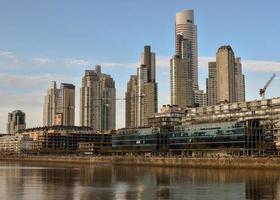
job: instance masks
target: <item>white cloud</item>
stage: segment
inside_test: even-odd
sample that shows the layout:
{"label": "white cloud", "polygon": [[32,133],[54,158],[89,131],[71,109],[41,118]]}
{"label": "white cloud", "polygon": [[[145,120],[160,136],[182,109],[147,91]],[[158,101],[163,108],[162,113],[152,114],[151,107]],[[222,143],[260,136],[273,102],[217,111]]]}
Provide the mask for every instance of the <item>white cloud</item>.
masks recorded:
{"label": "white cloud", "polygon": [[[242,66],[243,70],[255,72],[280,72],[280,62],[276,61],[271,61],[253,60],[242,60]],[[214,57],[199,57],[198,62],[199,67],[201,68],[208,67],[208,62],[212,62],[216,60],[216,58]]]}
{"label": "white cloud", "polygon": [[62,82],[71,82],[77,78],[75,77],[70,77],[65,75],[55,74],[34,75],[19,75],[4,73],[0,73],[0,89],[5,90],[6,87],[8,91],[9,90],[8,86],[9,87],[15,90],[19,88],[29,88],[40,87],[45,86],[45,85],[50,83],[50,81],[54,80],[58,80]]}
{"label": "white cloud", "polygon": [[86,60],[80,59],[65,59],[64,62],[65,65],[79,66],[82,67],[90,65],[90,62]]}
{"label": "white cloud", "polygon": [[272,61],[260,61],[248,60],[244,60],[243,62],[242,60],[243,69],[246,70],[250,71],[265,72],[280,72],[280,62]]}
{"label": "white cloud", "polygon": [[10,70],[11,68],[16,69],[28,69],[37,70],[38,72],[44,70],[44,71],[52,69],[58,69],[73,67],[84,67],[90,65],[90,62],[84,59],[71,58],[55,59],[48,58],[44,57],[31,57],[31,58],[24,56],[18,55],[12,52],[2,51],[0,51],[0,69],[6,70]]}
{"label": "white cloud", "polygon": [[124,69],[131,68],[135,68],[135,69],[141,64],[138,62],[125,63],[109,62],[102,62],[100,65],[105,67],[112,68]]}

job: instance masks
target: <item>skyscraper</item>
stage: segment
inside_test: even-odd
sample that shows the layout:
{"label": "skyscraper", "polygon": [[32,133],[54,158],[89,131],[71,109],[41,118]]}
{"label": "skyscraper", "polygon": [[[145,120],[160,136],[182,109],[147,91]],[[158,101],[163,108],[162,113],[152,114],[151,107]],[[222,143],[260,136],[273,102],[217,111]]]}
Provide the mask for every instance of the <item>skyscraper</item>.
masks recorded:
{"label": "skyscraper", "polygon": [[232,49],[228,44],[227,46],[221,46],[218,50],[216,56],[216,62],[209,62],[208,70],[209,76],[206,80],[207,93],[208,105],[214,105],[221,102],[232,102],[245,101],[245,77],[242,73],[242,67],[240,58],[236,58]]}
{"label": "skyscraper", "polygon": [[217,94],[216,71],[216,62],[209,62],[208,65],[208,78],[206,79],[206,83],[207,101],[207,105],[215,105],[217,102]]}
{"label": "skyscraper", "polygon": [[138,127],[137,126],[137,77],[136,75],[132,75],[131,74],[130,79],[127,84],[127,88],[126,95],[125,100],[126,98],[126,128]]}
{"label": "skyscraper", "polygon": [[86,70],[84,76],[82,80],[82,87],[80,91],[80,125],[83,126],[91,127],[95,130],[101,131],[105,130],[116,129],[116,93],[115,82],[111,76],[106,74],[101,73],[101,65],[96,65],[94,70]]}
{"label": "skyscraper", "polygon": [[148,124],[148,118],[152,116],[153,116],[153,114],[157,112],[158,103],[157,94],[156,71],[155,57],[155,53],[151,52],[151,47],[149,46],[145,46],[144,51],[141,55],[141,64],[137,71],[137,123],[136,123],[138,127],[145,126]]}
{"label": "skyscraper", "polygon": [[217,92],[217,101],[220,102],[235,102],[235,77],[234,73],[235,67],[235,58],[234,53],[230,45],[226,46],[221,46],[218,50],[216,54],[216,66]]}
{"label": "skyscraper", "polygon": [[177,55],[175,55],[170,61],[170,73],[171,79],[170,77],[171,83],[170,82],[171,88],[171,105],[176,105],[180,108],[193,107],[194,105],[194,97],[191,73],[191,65],[190,65],[188,60],[187,59],[183,59]]}
{"label": "skyscraper", "polygon": [[241,59],[242,58],[238,57],[236,58],[235,59],[235,71],[234,69],[235,77],[235,87],[236,93],[235,98],[236,96],[236,101],[239,102],[245,101],[245,77],[242,73],[242,68]]}
{"label": "skyscraper", "polygon": [[[191,71],[192,80],[194,89],[198,89],[198,60],[197,39],[197,26],[195,25],[194,16],[194,10],[186,10],[176,13],[175,31],[176,37],[176,54],[178,55],[182,54],[182,58],[188,57],[190,59]],[[181,45],[183,44],[181,43],[189,43],[187,44]]]}
{"label": "skyscraper", "polygon": [[16,110],[8,114],[8,118],[7,129],[7,134],[14,134],[18,131],[26,128],[25,113],[20,110]]}
{"label": "skyscraper", "polygon": [[48,89],[47,94],[44,99],[43,125],[46,126],[60,125],[67,126],[73,126],[75,123],[75,87],[73,84],[61,83],[60,88],[60,89],[57,88],[56,83],[57,82],[53,81],[50,88]]}
{"label": "skyscraper", "polygon": [[177,105],[181,108],[189,107],[193,107],[196,103],[201,102],[201,98],[203,98],[203,91],[195,91],[199,90],[198,83],[198,67],[197,44],[197,28],[194,22],[194,10],[186,10],[181,12],[176,13],[175,31],[176,47],[176,55],[174,55],[170,61],[170,71],[171,93],[171,105]]}

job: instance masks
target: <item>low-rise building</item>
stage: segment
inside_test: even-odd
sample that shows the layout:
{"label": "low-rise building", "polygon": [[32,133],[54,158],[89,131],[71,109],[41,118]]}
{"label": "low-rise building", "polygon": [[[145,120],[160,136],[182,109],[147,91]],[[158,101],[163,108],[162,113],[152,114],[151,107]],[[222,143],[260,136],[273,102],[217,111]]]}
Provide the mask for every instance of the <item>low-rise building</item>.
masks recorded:
{"label": "low-rise building", "polygon": [[168,130],[164,128],[128,129],[123,129],[118,131],[118,134],[112,136],[112,152],[119,154],[125,154],[129,153],[136,154],[141,154],[170,155],[193,156],[249,156],[272,155],[276,154],[276,148],[273,138],[273,134],[267,131],[266,127],[260,124],[260,120],[256,119],[239,122],[238,121],[206,123],[182,125],[178,126],[173,130]]}
{"label": "low-rise building", "polygon": [[19,132],[22,135],[32,138],[33,142],[33,153],[45,153],[49,154],[56,153],[80,153],[91,150],[89,147],[94,146],[93,150],[102,150],[104,149],[109,150],[111,146],[111,136],[113,132],[99,133],[93,130],[93,128],[88,127],[66,126],[51,126],[49,127],[43,127],[27,129]]}
{"label": "low-rise building", "polygon": [[148,119],[148,127],[173,127],[181,124],[181,121],[184,116],[185,118],[185,109],[179,108],[178,106],[174,105],[163,105],[163,106],[160,111],[160,113],[158,113],[154,114],[154,116]]}
{"label": "low-rise building", "polygon": [[10,153],[24,153],[30,151],[32,148],[32,138],[28,137],[27,135],[16,134],[14,135],[6,135],[2,137],[0,137],[0,153],[5,153],[3,154]]}

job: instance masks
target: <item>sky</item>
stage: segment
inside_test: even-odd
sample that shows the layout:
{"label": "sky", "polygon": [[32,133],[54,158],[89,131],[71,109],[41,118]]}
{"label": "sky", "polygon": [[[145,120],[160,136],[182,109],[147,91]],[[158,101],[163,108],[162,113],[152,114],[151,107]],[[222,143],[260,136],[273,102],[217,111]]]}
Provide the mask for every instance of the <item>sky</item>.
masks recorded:
{"label": "sky", "polygon": [[[216,50],[222,45],[231,45],[236,55],[242,58],[243,71],[246,77],[246,100],[259,99],[258,91],[275,72],[277,76],[267,90],[267,98],[280,96],[280,56],[280,42],[279,38],[280,26],[279,20],[280,16],[280,0],[265,0],[213,0],[209,1],[201,0],[174,0],[170,1],[154,0],[101,0],[59,0],[38,1],[34,0],[0,0],[0,133],[5,133],[8,113],[16,109],[22,109],[26,114],[27,127],[33,127],[42,126],[43,106],[43,98],[52,80],[76,84],[76,125],[79,125],[79,91],[81,84],[81,79],[86,69],[93,69],[94,65],[101,64],[103,72],[112,75],[116,82],[118,99],[124,97],[127,82],[130,75],[135,74],[144,45],[151,45],[152,51],[156,53],[157,71],[157,79],[159,86],[159,106],[170,103],[169,70],[169,60],[175,52],[175,13],[187,9],[195,9],[195,22],[198,32],[199,78],[200,88],[205,90],[205,79],[207,75],[207,63],[215,60]],[[125,101],[117,101],[117,128],[123,127],[125,122]]]}

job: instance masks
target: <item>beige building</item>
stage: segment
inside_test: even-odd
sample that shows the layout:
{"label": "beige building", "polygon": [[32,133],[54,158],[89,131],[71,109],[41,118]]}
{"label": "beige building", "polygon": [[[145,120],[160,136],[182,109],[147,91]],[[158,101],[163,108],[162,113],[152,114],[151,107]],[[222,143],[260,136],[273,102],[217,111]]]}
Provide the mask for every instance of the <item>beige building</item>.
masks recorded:
{"label": "beige building", "polygon": [[170,77],[171,97],[171,105],[176,105],[181,108],[192,107],[193,107],[194,103],[194,97],[192,83],[191,71],[192,69],[189,60],[180,58],[180,55],[175,55],[170,61],[170,73],[171,79]]}
{"label": "beige building", "polygon": [[148,119],[148,126],[151,127],[171,127],[175,126],[180,125],[183,117],[185,117],[185,109],[179,108],[178,106],[172,105],[174,106],[168,105],[163,105],[159,113],[154,114],[154,116]]}
{"label": "beige building", "polygon": [[12,135],[7,135],[0,137],[0,152],[5,154],[6,153],[23,153],[32,149],[32,138],[31,138],[28,136],[19,134],[16,134]]}
{"label": "beige building", "polygon": [[[181,53],[179,52],[183,52],[182,58],[189,58],[191,67],[191,74],[193,83],[193,87],[194,89],[198,89],[198,60],[197,39],[197,26],[195,25],[194,16],[194,10],[186,10],[176,13],[175,29],[176,39],[176,55],[180,55]],[[183,39],[183,40],[179,39],[182,35]],[[189,43],[187,44],[182,45],[182,40],[184,44],[185,43]]]}
{"label": "beige building", "polygon": [[235,77],[234,73],[235,67],[235,58],[234,53],[231,47],[229,46],[221,46],[218,50],[217,54],[216,55],[216,65],[217,71],[216,69],[217,89],[217,102],[235,102]]}
{"label": "beige building", "polygon": [[43,125],[46,126],[61,125],[66,126],[70,126],[74,125],[75,121],[75,86],[72,84],[65,83],[61,83],[60,88],[58,89],[55,81],[53,81],[50,88],[48,89],[47,94],[44,99],[43,121]]}
{"label": "beige building", "polygon": [[208,78],[206,79],[206,83],[207,101],[207,105],[215,105],[217,101],[217,91],[216,74],[216,62],[209,62],[208,65]]}
{"label": "beige building", "polygon": [[203,90],[194,90],[194,100],[195,98],[194,106],[197,107],[206,106],[207,104],[207,97],[206,92],[205,94]]}
{"label": "beige building", "polygon": [[194,10],[184,10],[184,11],[176,13],[175,29],[176,47],[176,55],[171,58],[170,63],[170,71],[171,93],[171,105],[177,105],[182,108],[198,106],[203,106],[202,98],[206,97],[202,90],[199,90],[198,81],[198,65],[197,42],[197,27],[194,22]]}
{"label": "beige building", "polygon": [[236,100],[234,101],[239,102],[245,101],[245,77],[242,73],[242,68],[241,59],[242,58],[238,57],[236,58],[235,59],[235,89],[236,95],[235,93]]}
{"label": "beige building", "polygon": [[202,107],[196,108],[191,108],[187,109],[186,117],[183,121],[184,124],[211,123],[212,122],[238,121],[243,121],[253,119],[259,119],[263,125],[271,125],[279,127],[280,119],[280,97],[270,99],[242,102],[226,103],[222,104]]}
{"label": "beige building", "polygon": [[130,79],[127,84],[127,88],[126,95],[125,100],[126,98],[126,125],[125,123],[126,128],[137,127],[137,77],[136,75],[132,75],[131,74]]}
{"label": "beige building", "polygon": [[148,118],[152,116],[155,113],[157,113],[157,91],[156,74],[156,70],[155,53],[151,52],[151,47],[149,46],[144,46],[144,51],[141,55],[141,64],[139,68],[137,70],[137,127],[147,126],[148,122]]}
{"label": "beige building", "polygon": [[[158,101],[157,97],[158,95],[156,79],[156,72],[155,53],[151,52],[151,46],[145,46],[144,51],[141,55],[141,61],[140,59],[141,64],[137,71],[136,95],[137,99],[136,104],[135,110],[136,108],[136,125],[138,127],[147,126],[148,122],[148,118],[152,116],[155,113],[157,113]],[[135,117],[131,116],[132,112],[127,112],[126,120],[127,119],[131,119]],[[127,111],[130,109],[127,106]],[[129,98],[125,101],[128,102]],[[130,103],[125,104],[128,106]]]}
{"label": "beige building", "polygon": [[115,129],[116,125],[116,93],[115,82],[111,76],[106,74],[101,73],[101,65],[96,65],[94,70],[86,70],[84,76],[82,80],[82,87],[80,91],[80,125],[83,126],[91,127],[95,130],[102,131],[106,130]]}
{"label": "beige building", "polygon": [[208,105],[214,105],[223,102],[240,102],[245,101],[245,77],[242,73],[242,69],[241,60],[239,57],[235,58],[233,50],[230,46],[221,46],[218,50],[216,57],[216,62],[208,62],[208,78],[206,79],[207,97],[207,101]]}
{"label": "beige building", "polygon": [[7,129],[7,134],[12,135],[14,135],[17,131],[25,129],[26,127],[25,113],[20,110],[16,110],[8,114],[8,118]]}

